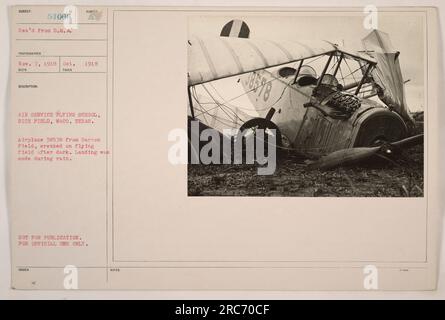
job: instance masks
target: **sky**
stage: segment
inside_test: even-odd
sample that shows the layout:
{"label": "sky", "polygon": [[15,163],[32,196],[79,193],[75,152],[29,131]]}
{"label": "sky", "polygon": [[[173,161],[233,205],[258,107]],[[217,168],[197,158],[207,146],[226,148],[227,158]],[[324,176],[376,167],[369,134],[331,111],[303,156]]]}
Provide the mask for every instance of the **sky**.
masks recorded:
{"label": "sky", "polygon": [[[363,50],[361,40],[371,31],[364,28],[363,23],[365,15],[360,12],[331,12],[329,16],[311,12],[291,13],[284,15],[260,14],[241,16],[202,16],[193,16],[189,18],[189,34],[203,37],[210,36],[218,36],[225,23],[233,19],[241,19],[249,25],[250,31],[250,38],[262,39],[307,41],[316,40],[326,40],[358,50]],[[425,31],[423,14],[412,12],[379,12],[378,17],[378,29],[389,34],[393,47],[400,52],[399,60],[401,64],[402,73],[405,80],[410,80],[405,87],[407,103],[411,111],[423,110],[424,104],[425,62]],[[237,92],[229,92],[227,98],[232,94],[236,96]]]}

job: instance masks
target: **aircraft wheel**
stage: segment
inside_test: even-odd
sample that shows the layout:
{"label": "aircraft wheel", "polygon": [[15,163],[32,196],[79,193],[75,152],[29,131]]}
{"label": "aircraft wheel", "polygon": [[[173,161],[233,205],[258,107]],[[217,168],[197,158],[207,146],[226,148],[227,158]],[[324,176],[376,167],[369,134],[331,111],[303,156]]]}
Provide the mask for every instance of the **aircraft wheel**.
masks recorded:
{"label": "aircraft wheel", "polygon": [[267,130],[275,130],[276,142],[276,146],[280,147],[281,145],[282,147],[282,136],[280,131],[278,127],[272,121],[262,118],[254,118],[247,121],[241,126],[239,130],[242,135],[245,136],[249,134],[249,132],[246,133],[245,130],[251,130],[254,135],[257,129],[260,129],[265,130],[265,138],[264,142],[266,143],[268,140],[267,136],[271,134],[272,132]]}

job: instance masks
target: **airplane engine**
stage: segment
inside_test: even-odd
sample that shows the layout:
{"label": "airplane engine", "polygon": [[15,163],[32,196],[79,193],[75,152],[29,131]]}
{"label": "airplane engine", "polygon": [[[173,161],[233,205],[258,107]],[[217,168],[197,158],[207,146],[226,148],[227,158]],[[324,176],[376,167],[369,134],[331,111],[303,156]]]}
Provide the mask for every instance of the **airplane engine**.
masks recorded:
{"label": "airplane engine", "polygon": [[379,108],[374,108],[364,112],[358,116],[354,122],[353,147],[362,147],[378,145],[385,142],[392,142],[401,140],[408,136],[408,129],[404,121],[400,115],[387,109]]}

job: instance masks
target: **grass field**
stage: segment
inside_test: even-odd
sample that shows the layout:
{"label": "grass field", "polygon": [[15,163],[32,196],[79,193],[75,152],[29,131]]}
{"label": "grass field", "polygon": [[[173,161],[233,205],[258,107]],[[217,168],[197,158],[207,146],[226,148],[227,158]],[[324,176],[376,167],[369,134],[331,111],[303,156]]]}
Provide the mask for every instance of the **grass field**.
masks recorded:
{"label": "grass field", "polygon": [[286,196],[309,197],[422,197],[424,188],[423,144],[405,151],[391,162],[380,159],[372,159],[365,163],[360,163],[353,166],[341,167],[324,171],[308,169],[303,159],[289,156],[280,159],[274,175],[266,176],[257,176],[257,167],[253,165],[188,165],[188,196]]}

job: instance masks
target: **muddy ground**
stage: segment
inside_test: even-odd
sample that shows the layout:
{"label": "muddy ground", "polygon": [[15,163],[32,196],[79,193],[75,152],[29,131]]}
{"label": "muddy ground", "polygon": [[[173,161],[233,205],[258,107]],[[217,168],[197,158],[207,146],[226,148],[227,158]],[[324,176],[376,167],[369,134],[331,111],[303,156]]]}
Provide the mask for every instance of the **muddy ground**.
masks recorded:
{"label": "muddy ground", "polygon": [[304,159],[290,155],[280,158],[274,175],[268,176],[257,176],[257,167],[253,165],[188,165],[188,192],[190,196],[291,196],[314,197],[423,197],[423,145],[419,145],[404,152],[391,162],[381,159],[371,159],[364,163],[324,171],[307,169]]}

